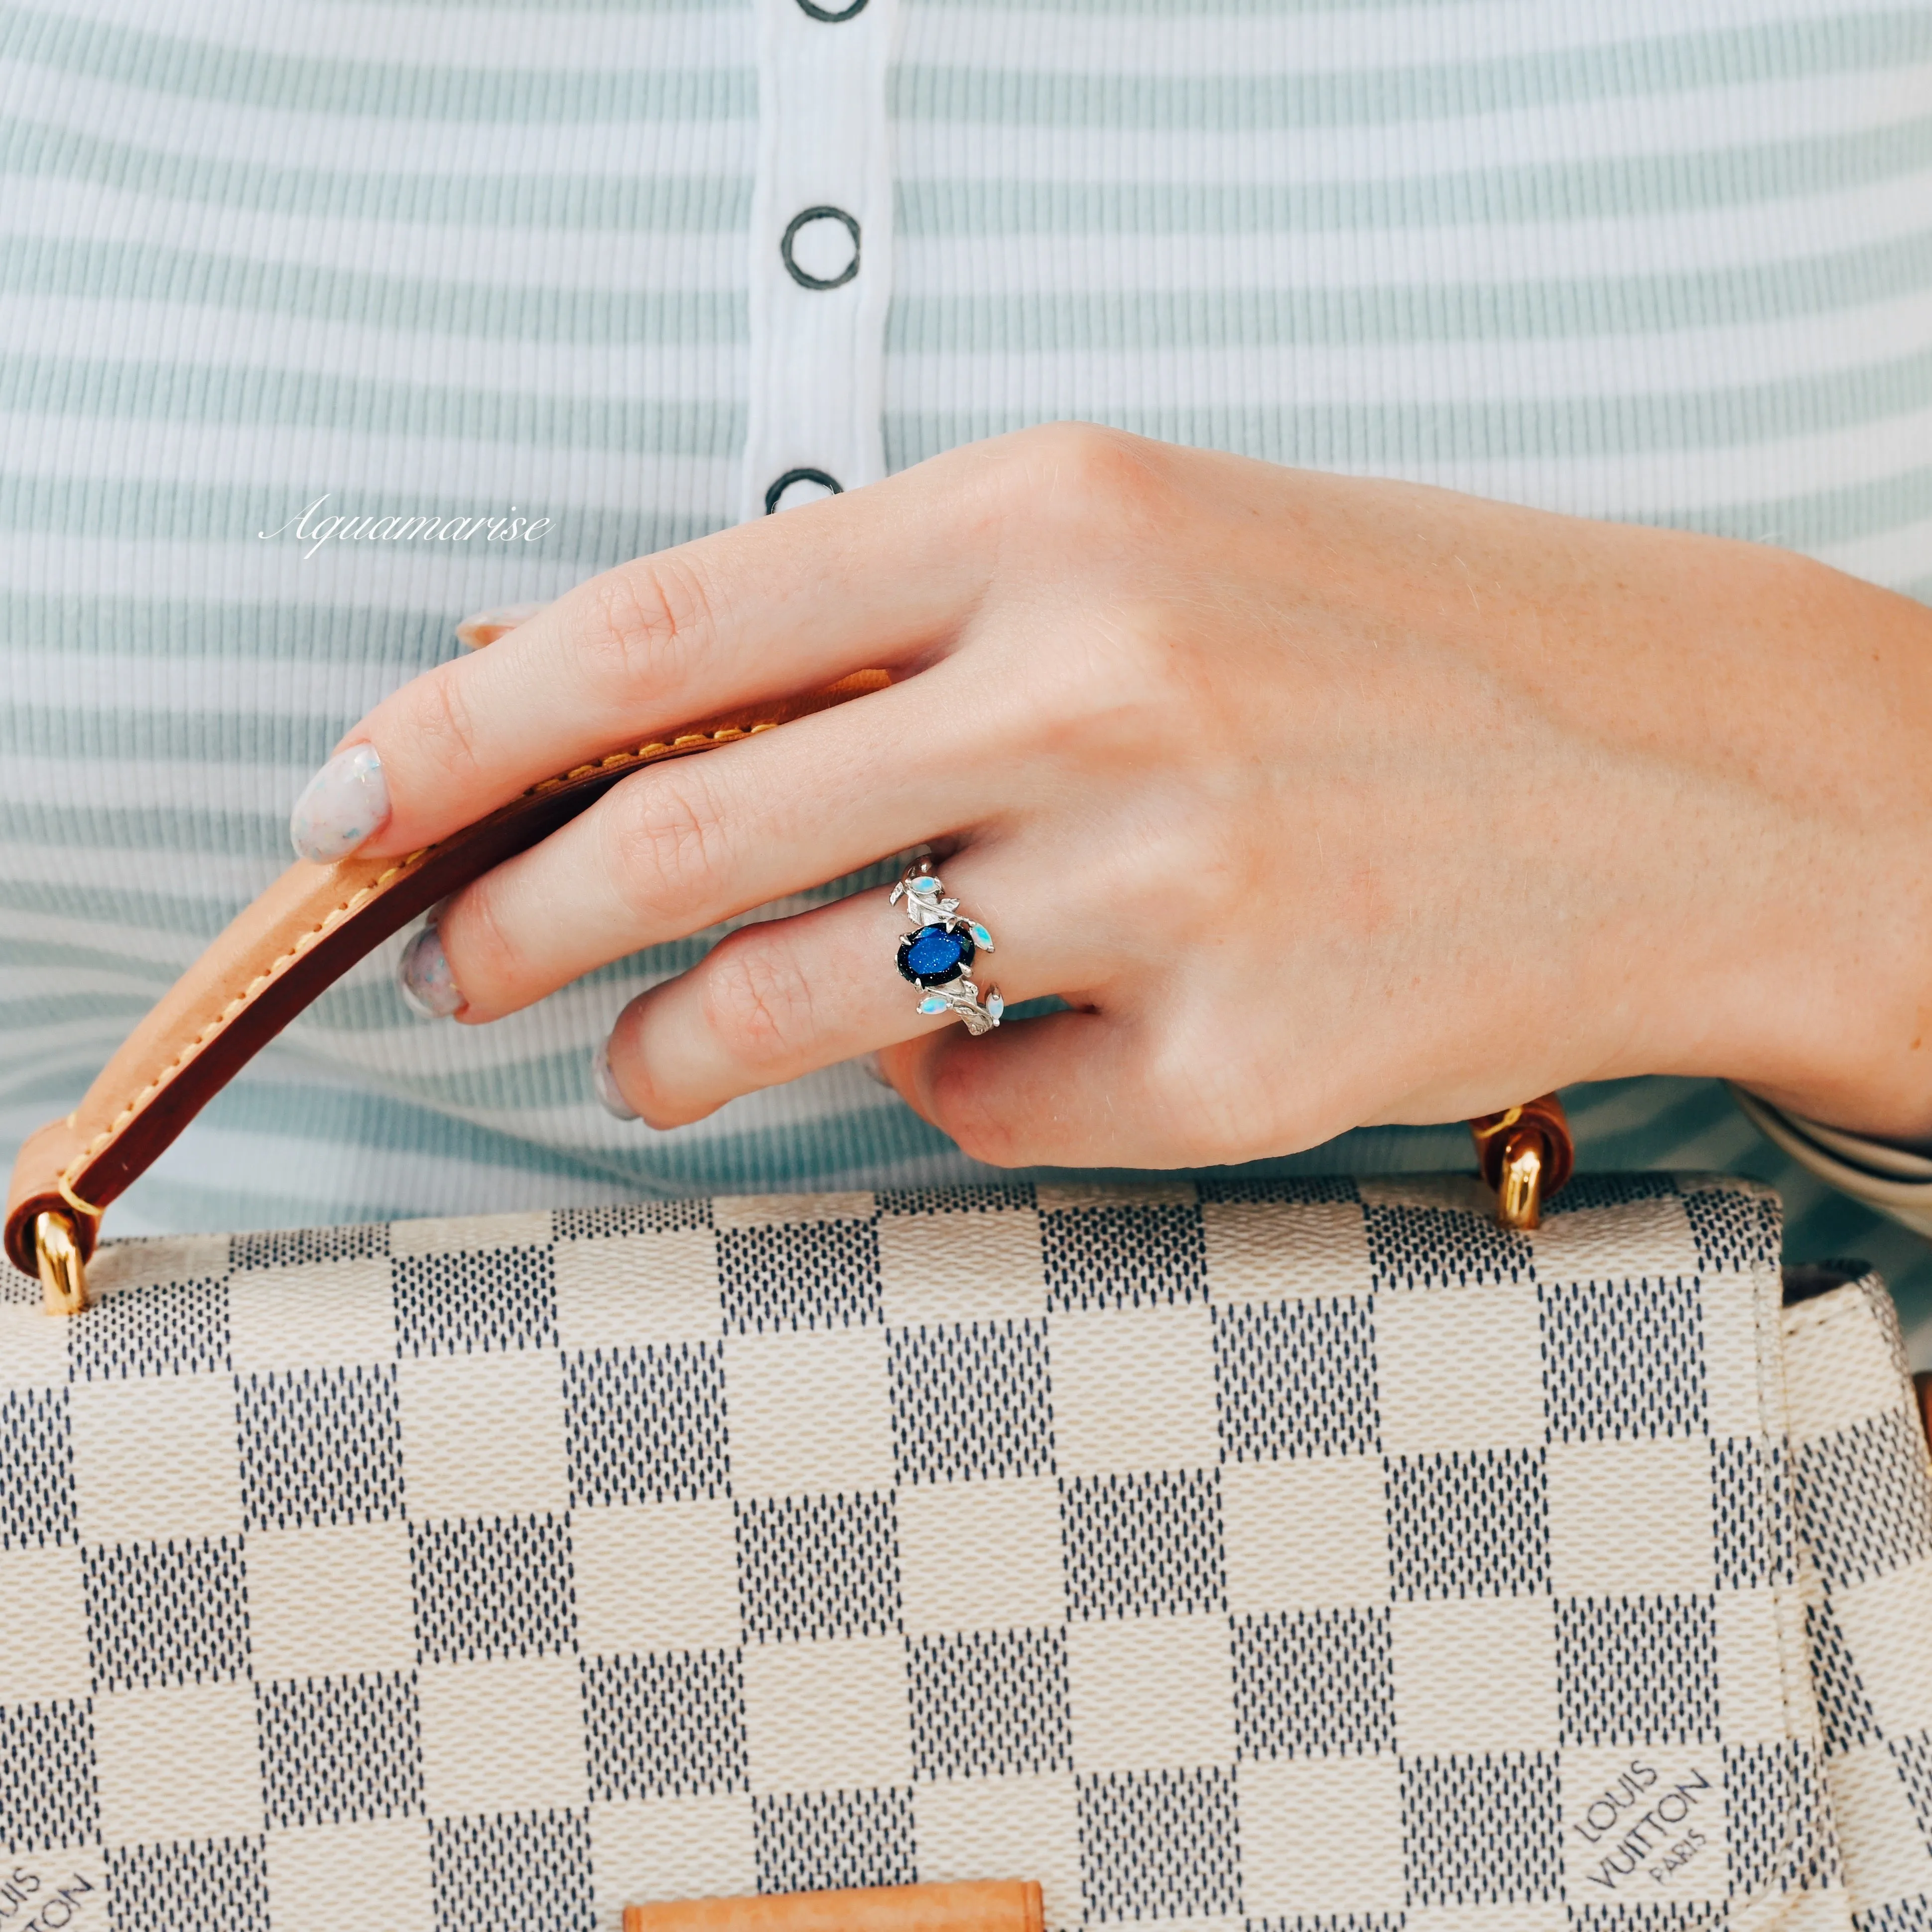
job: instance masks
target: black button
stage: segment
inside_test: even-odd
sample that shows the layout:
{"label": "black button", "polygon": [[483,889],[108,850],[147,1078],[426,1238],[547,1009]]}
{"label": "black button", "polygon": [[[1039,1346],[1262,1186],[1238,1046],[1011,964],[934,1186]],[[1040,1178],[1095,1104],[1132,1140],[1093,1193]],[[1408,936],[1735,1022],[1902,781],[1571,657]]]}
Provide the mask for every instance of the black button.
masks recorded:
{"label": "black button", "polygon": [[829,9],[814,4],[813,0],[797,0],[801,9],[809,18],[824,22],[836,23],[850,20],[863,10],[868,0],[851,0],[851,4],[840,10]]}
{"label": "black button", "polygon": [[832,494],[842,494],[842,485],[830,474],[814,468],[796,468],[783,473],[770,484],[765,494],[765,510],[767,515],[777,512],[784,494],[796,483],[807,482],[819,484]]}
{"label": "black button", "polygon": [[[860,227],[856,219],[843,210],[826,205],[806,208],[794,217],[786,227],[781,243],[781,257],[793,279],[800,286],[810,290],[827,290],[839,287],[855,278],[860,268]],[[840,274],[830,279],[818,277],[799,267],[793,252],[794,239],[807,224],[821,220],[836,220],[843,225],[850,237],[853,249],[852,259]]]}

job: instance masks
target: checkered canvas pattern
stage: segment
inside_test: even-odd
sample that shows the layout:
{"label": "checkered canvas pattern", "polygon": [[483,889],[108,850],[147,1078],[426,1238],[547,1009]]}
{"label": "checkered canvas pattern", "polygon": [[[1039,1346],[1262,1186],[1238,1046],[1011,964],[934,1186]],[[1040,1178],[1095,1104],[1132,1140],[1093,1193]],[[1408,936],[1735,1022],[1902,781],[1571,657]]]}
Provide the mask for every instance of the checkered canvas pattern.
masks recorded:
{"label": "checkered canvas pattern", "polygon": [[1858,1932],[1932,1924],[1932,1473],[1894,1311],[1880,1283],[1868,1276],[1788,1308],[1784,1317],[1795,1498],[1812,1665],[1822,1720],[1824,1774],[1840,1828],[1846,1892]]}
{"label": "checkered canvas pattern", "polygon": [[[1923,1626],[1924,1473],[1900,1476],[1898,1394],[1788,1452],[1783,1404],[1776,1204],[1751,1184],[1642,1176],[1574,1186],[1534,1238],[1499,1231],[1467,1179],[1000,1189],[749,1198],[110,1246],[94,1265],[100,1305],[71,1324],[42,1318],[20,1278],[0,1310],[0,1830],[20,1885],[123,1932],[614,1928],[626,1900],[1008,1875],[1039,1878],[1056,1928],[1158,1919],[1280,1932],[1849,1922],[1805,1660],[1806,1622],[1830,1635],[1832,1748],[1893,1780],[1900,1817],[1932,1814],[1931,1691],[1871,1676],[1874,1642],[1932,1665]],[[1924,1921],[1923,1891],[1886,1868],[1880,1890]],[[1813,1477],[1838,1499],[1792,1515]]]}

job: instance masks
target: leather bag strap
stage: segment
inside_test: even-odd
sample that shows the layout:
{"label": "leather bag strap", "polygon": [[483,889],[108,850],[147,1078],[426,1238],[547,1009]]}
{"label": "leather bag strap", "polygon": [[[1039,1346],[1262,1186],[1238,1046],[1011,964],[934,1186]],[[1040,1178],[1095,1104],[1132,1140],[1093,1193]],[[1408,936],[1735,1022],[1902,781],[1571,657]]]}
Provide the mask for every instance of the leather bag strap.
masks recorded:
{"label": "leather bag strap", "polygon": [[610,755],[535,785],[517,800],[442,842],[400,858],[349,857],[331,865],[297,862],[232,922],[144,1018],[99,1075],[73,1114],[40,1129],[22,1146],[14,1167],[4,1234],[8,1258],[29,1276],[40,1270],[35,1227],[44,1214],[69,1224],[80,1265],[94,1250],[102,1211],[136,1180],[250,1059],[333,982],[401,927],[501,862],[531,847],[582,812],[634,770],[710,750],[885,687],[889,674],[872,670],[800,698],[744,708]]}

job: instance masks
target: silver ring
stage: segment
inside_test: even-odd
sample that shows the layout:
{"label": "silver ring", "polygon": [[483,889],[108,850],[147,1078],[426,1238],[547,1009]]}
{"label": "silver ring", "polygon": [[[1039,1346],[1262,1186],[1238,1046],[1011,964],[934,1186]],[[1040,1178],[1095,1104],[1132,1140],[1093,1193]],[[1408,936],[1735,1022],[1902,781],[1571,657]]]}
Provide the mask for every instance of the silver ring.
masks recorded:
{"label": "silver ring", "polygon": [[928,860],[908,868],[892,890],[890,902],[896,906],[902,900],[912,928],[897,944],[896,965],[901,976],[922,990],[917,1010],[922,1016],[950,1012],[964,1022],[970,1034],[976,1037],[1000,1025],[1006,1002],[996,987],[982,994],[969,973],[977,953],[994,950],[992,936],[984,926],[959,914],[958,899],[944,896],[943,886]]}

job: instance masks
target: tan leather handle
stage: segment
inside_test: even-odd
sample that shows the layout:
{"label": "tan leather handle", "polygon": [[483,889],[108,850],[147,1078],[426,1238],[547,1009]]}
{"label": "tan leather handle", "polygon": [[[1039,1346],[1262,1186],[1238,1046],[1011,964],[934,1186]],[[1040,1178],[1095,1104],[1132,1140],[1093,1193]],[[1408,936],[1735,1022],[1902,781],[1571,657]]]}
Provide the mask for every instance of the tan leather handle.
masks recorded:
{"label": "tan leather handle", "polygon": [[1043,1932],[1042,1888],[1036,1882],[987,1880],[628,1905],[623,1913],[623,1932]]}
{"label": "tan leather handle", "polygon": [[252,1057],[344,973],[392,934],[438,902],[568,822],[628,773],[656,763],[707,751],[884,687],[888,674],[867,670],[802,698],[745,708],[608,756],[536,785],[516,800],[439,844],[400,859],[348,858],[329,866],[298,862],[236,918],[143,1019],[97,1078],[73,1115],[42,1128],[23,1144],[14,1167],[4,1237],[8,1256],[25,1273],[46,1272],[37,1253],[36,1225],[44,1214],[70,1227],[78,1267],[93,1250],[101,1212],[145,1171]]}

